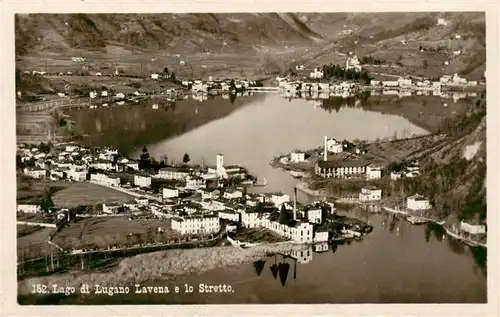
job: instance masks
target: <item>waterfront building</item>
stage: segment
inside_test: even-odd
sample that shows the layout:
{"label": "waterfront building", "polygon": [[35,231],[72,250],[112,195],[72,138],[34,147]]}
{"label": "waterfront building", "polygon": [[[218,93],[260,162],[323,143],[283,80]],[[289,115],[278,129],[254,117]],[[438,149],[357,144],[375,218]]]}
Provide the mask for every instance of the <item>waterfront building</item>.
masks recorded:
{"label": "waterfront building", "polygon": [[322,221],[322,208],[319,206],[313,206],[308,209],[304,212],[307,214],[307,221],[310,223],[321,223]]}
{"label": "waterfront building", "polygon": [[380,179],[381,177],[381,168],[377,166],[369,165],[366,169],[366,176],[368,180]]}
{"label": "waterfront building", "polygon": [[42,212],[41,211],[41,207],[40,205],[28,204],[18,204],[17,207],[17,212],[28,213],[34,214]]}
{"label": "waterfront building", "polygon": [[171,223],[172,229],[177,231],[183,234],[204,234],[217,233],[220,229],[219,218],[214,215],[204,215],[199,214],[183,217],[176,217],[172,218]]}
{"label": "waterfront building", "polygon": [[135,200],[139,205],[143,206],[147,206],[149,203],[149,199],[145,197],[137,197],[139,198],[135,198]]}
{"label": "waterfront building", "polygon": [[421,195],[417,194],[414,195],[407,198],[407,208],[411,210],[424,210],[429,209],[431,208],[429,200],[425,197]]}
{"label": "waterfront building", "polygon": [[363,202],[370,201],[377,201],[381,199],[382,195],[382,190],[374,186],[369,186],[362,188],[360,193],[359,196],[359,200]]}
{"label": "waterfront building", "polygon": [[464,221],[461,221],[460,224],[460,228],[461,230],[469,233],[470,234],[485,234],[486,232],[486,226],[484,225],[473,225],[468,223]]}
{"label": "waterfront building", "polygon": [[381,85],[381,82],[378,80],[371,80],[370,82],[370,86],[375,87],[377,87]]}
{"label": "waterfront building", "polygon": [[357,175],[361,175],[366,173],[366,169],[369,163],[365,161],[360,159],[355,159],[349,160],[318,160],[315,165],[315,170],[316,174],[322,177],[327,178],[344,178],[350,176]]}
{"label": "waterfront building", "polygon": [[255,207],[244,208],[241,212],[241,219],[242,223],[246,228],[250,228],[267,227],[268,218],[274,210],[271,208],[259,208],[259,204]]}
{"label": "waterfront building", "polygon": [[188,169],[184,167],[164,167],[166,168],[161,168],[158,173],[158,178],[166,179],[179,180],[184,180],[188,177],[190,173],[189,169]]}
{"label": "waterfront building", "polygon": [[296,151],[292,152],[291,151],[290,158],[290,162],[295,163],[304,162],[305,160],[305,153],[299,152],[294,152]]}
{"label": "waterfront building", "polygon": [[382,86],[387,87],[398,87],[399,85],[399,81],[382,81]]}
{"label": "waterfront building", "polygon": [[[314,247],[314,252],[318,253],[325,252],[329,250],[329,247],[327,242],[324,242],[320,243],[315,243],[313,247]],[[326,233],[328,233],[327,231]]]}
{"label": "waterfront building", "polygon": [[401,77],[398,79],[398,83],[399,87],[405,88],[410,87],[412,86],[412,82],[411,79]]}
{"label": "waterfront building", "polygon": [[262,202],[268,202],[274,204],[275,207],[280,207],[281,205],[290,201],[290,195],[279,192],[274,192],[276,193],[266,193],[261,199]]}
{"label": "waterfront building", "polygon": [[135,186],[140,187],[150,188],[151,184],[152,181],[150,176],[137,174],[135,176],[134,174],[134,179],[133,181]]}

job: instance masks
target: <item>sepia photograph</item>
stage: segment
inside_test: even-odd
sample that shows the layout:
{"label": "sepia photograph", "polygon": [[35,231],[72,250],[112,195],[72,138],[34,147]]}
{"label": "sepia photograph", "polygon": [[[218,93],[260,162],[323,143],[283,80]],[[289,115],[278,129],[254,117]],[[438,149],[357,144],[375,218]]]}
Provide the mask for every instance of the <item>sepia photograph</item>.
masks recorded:
{"label": "sepia photograph", "polygon": [[119,13],[16,13],[14,17],[15,72],[16,202],[15,257],[18,305],[171,305],[226,304],[488,304],[487,136],[487,82],[499,66],[487,67],[486,11],[317,12],[233,12]]}

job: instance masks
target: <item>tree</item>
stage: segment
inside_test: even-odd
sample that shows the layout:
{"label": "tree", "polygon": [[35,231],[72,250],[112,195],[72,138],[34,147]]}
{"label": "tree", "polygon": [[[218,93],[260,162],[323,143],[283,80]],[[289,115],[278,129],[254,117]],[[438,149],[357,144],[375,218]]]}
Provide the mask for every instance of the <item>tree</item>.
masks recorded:
{"label": "tree", "polygon": [[167,67],[165,67],[163,71],[163,73],[167,78],[169,75],[169,71]]}
{"label": "tree", "polygon": [[230,83],[229,87],[230,85],[230,91],[235,91],[236,89],[236,87],[234,79],[231,79]]}
{"label": "tree", "polygon": [[170,79],[172,82],[176,82],[176,77],[174,72],[173,71],[170,75]]}
{"label": "tree", "polygon": [[140,170],[149,168],[151,163],[151,159],[148,151],[145,145],[140,156],[139,164],[139,168]]}
{"label": "tree", "polygon": [[186,165],[190,160],[190,155],[189,157],[188,153],[185,153],[183,157],[183,161]]}
{"label": "tree", "polygon": [[44,196],[41,201],[40,206],[41,204],[41,209],[46,213],[50,211],[50,209],[54,207],[54,204],[52,200],[51,195],[49,191],[46,191]]}

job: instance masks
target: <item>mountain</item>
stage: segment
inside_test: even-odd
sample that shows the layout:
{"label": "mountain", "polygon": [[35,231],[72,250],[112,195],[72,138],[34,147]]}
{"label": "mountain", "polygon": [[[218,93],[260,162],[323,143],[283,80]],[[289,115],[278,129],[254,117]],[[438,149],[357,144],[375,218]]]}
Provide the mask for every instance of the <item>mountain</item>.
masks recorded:
{"label": "mountain", "polygon": [[[353,52],[360,56],[373,56],[388,62],[398,62],[401,68],[386,70],[398,73],[419,72],[430,77],[439,73],[457,72],[481,79],[485,68],[485,13],[468,12],[464,13],[408,12],[403,13],[252,13],[128,14],[17,14],[15,18],[16,34],[16,54],[18,67],[24,68],[41,67],[49,68],[80,67],[79,63],[71,62],[71,56],[87,57],[86,65],[96,69],[119,66],[125,69],[133,68],[150,71],[167,66],[184,75],[201,76],[206,73],[229,76],[242,76],[257,72],[262,73],[271,73],[286,69],[297,63],[303,63],[309,68],[332,62],[344,64],[347,53]],[[447,19],[448,25],[437,25],[437,18]],[[455,56],[452,51],[462,50],[461,55]],[[425,53],[418,50],[422,46],[426,48]],[[185,66],[180,67],[180,60],[185,61]],[[449,65],[444,67],[444,61],[449,61]],[[422,67],[425,59],[428,66]],[[462,38],[456,39],[458,33]]]}

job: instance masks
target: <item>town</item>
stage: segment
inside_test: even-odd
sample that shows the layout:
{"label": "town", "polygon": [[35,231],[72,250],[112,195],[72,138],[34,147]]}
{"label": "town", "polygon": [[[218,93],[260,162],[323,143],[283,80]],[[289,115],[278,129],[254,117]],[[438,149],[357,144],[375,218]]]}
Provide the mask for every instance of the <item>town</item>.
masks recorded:
{"label": "town", "polygon": [[[252,186],[265,186],[265,182],[259,182],[241,166],[225,165],[223,154],[216,155],[215,166],[188,165],[189,157],[186,152],[183,164],[166,165],[164,161],[153,167],[145,148],[139,161],[123,157],[114,148],[92,149],[73,144],[44,144],[34,145],[18,144],[18,168],[22,175],[36,182],[61,185],[65,187],[80,183],[90,184],[102,188],[126,194],[129,198],[120,202],[107,200],[94,206],[86,206],[86,212],[82,212],[82,206],[92,200],[87,193],[78,192],[80,202],[66,208],[55,208],[52,197],[55,193],[46,191],[36,197],[18,198],[17,212],[18,226],[45,227],[55,229],[48,242],[71,254],[171,244],[215,238],[224,234],[234,246],[246,248],[267,242],[290,241],[294,243],[315,245],[321,243],[318,248],[323,249],[325,243],[331,240],[358,238],[370,231],[370,226],[364,223],[336,215],[334,204],[326,201],[319,201],[309,205],[298,205],[296,190],[293,199],[286,193],[249,193],[246,189]],[[151,220],[151,232],[156,233],[156,238],[131,240],[123,237],[104,245],[87,245],[77,242],[68,249],[57,245],[58,237],[71,228],[73,219],[88,219],[95,217],[99,219],[109,218],[111,222],[122,217],[130,222]],[[26,251],[24,261],[30,256]],[[158,233],[164,237],[158,240]]]}

